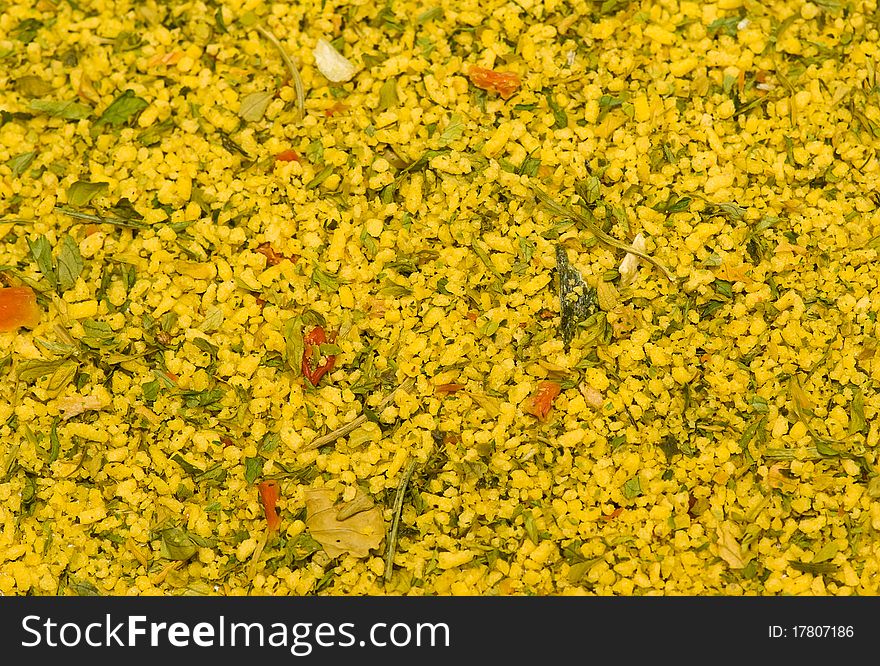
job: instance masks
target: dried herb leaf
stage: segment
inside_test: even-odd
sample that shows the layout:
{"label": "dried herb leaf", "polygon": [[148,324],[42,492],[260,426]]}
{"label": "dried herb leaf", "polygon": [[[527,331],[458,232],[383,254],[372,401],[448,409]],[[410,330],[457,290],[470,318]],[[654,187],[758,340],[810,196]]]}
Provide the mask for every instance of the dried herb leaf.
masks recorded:
{"label": "dried herb leaf", "polygon": [[163,135],[167,134],[176,126],[172,117],[169,117],[164,120],[153,124],[140,132],[137,136],[137,140],[144,146],[151,146],[160,142]]}
{"label": "dried herb leaf", "polygon": [[837,543],[833,541],[830,541],[816,551],[811,563],[816,564],[832,560],[838,553],[840,549]]}
{"label": "dried herb leaf", "polygon": [[78,369],[78,363],[71,361],[65,361],[53,371],[46,386],[46,391],[49,398],[55,398],[62,393],[67,386],[73,381]]}
{"label": "dried herb leaf", "polygon": [[500,414],[501,403],[499,399],[491,396],[464,391],[462,392],[470,398],[484,409],[489,417],[493,418],[497,418]]}
{"label": "dried herb leaf", "polygon": [[724,216],[733,221],[738,221],[743,220],[747,210],[734,202],[722,202],[720,203],[712,204],[709,209],[714,214],[719,214]]}
{"label": "dried herb leaf", "polygon": [[315,139],[311,141],[306,149],[305,154],[309,161],[316,164],[323,164],[324,158],[323,159],[324,149],[323,142],[319,139]]}
{"label": "dried herb leaf", "polygon": [[850,414],[849,433],[852,434],[863,432],[866,428],[867,424],[864,411],[864,397],[861,389],[857,388],[854,392],[853,398],[850,407]]}
{"label": "dried herb leaf", "polygon": [[339,509],[336,515],[336,520],[340,521],[344,521],[358,513],[374,508],[374,502],[365,494],[359,489],[353,499],[339,505]]}
{"label": "dried herb leaf", "polygon": [[159,393],[160,385],[159,380],[152,380],[154,381],[143,383],[141,386],[143,394],[144,400],[146,403],[151,404],[157,399]]}
{"label": "dried herb leaf", "polygon": [[239,115],[242,119],[248,122],[256,122],[262,119],[268,107],[274,96],[274,93],[268,92],[254,92],[243,97],[240,104]]}
{"label": "dried herb leaf", "polygon": [[58,459],[60,452],[60,441],[57,432],[57,426],[59,421],[59,417],[55,417],[52,424],[49,436],[50,442],[50,449],[47,463],[51,464]]}
{"label": "dried herb leaf", "polygon": [[441,134],[439,139],[441,146],[445,146],[462,136],[464,128],[464,122],[463,117],[459,114],[452,114],[447,125]]}
{"label": "dried herb leaf", "polygon": [[596,291],[585,282],[578,270],[571,265],[564,247],[560,244],[556,245],[557,272],[559,283],[559,293],[561,316],[559,332],[567,349],[573,339],[578,325],[597,312],[599,307]]}
{"label": "dried herb leaf", "polygon": [[383,286],[377,291],[380,295],[398,299],[411,294],[412,290],[404,285],[397,283],[390,279],[386,279],[383,284]]}
{"label": "dried herb leaf", "polygon": [[245,479],[248,484],[253,484],[256,479],[262,474],[265,459],[259,456],[254,457],[247,457],[245,460]]}
{"label": "dried herb leaf", "polygon": [[420,25],[442,17],[444,13],[442,7],[433,7],[424,11],[416,17],[416,23]]}
{"label": "dried herb leaf", "polygon": [[194,477],[201,474],[202,470],[187,461],[179,454],[174,454],[176,455],[171,456],[171,460],[177,462],[189,475]]}
{"label": "dried herb leaf", "polygon": [[91,200],[97,196],[106,194],[109,188],[109,183],[105,182],[91,182],[79,180],[70,185],[67,192],[68,202],[69,205],[79,207],[87,205]]}
{"label": "dried herb leaf", "polygon": [[72,101],[31,100],[29,104],[29,109],[33,111],[68,120],[78,120],[87,118],[92,115],[92,109],[85,105]]}
{"label": "dried herb leaf", "polygon": [[56,284],[56,277],[53,265],[51,245],[45,235],[41,235],[33,240],[27,237],[27,242],[32,256],[42,274],[52,286],[54,288]]}
{"label": "dried herb leaf", "polygon": [[303,327],[303,323],[301,317],[292,317],[285,322],[283,326],[283,333],[285,340],[285,353],[287,364],[293,372],[295,377],[301,376],[302,370],[302,360],[305,348],[304,344]]}
{"label": "dried herb leaf", "polygon": [[739,15],[730,16],[719,18],[713,21],[708,25],[707,30],[710,37],[715,37],[720,34],[723,34],[732,37],[736,37],[738,28],[737,27],[742,20]]}
{"label": "dried herb leaf", "polygon": [[198,552],[199,546],[188,532],[181,528],[177,527],[163,529],[159,534],[161,542],[160,547],[161,556],[167,559],[177,561],[184,561],[188,560]]}
{"label": "dried herb leaf", "polygon": [[385,527],[381,508],[374,506],[369,509],[361,511],[342,520],[338,518],[341,506],[335,504],[336,495],[334,491],[326,489],[307,489],[304,494],[307,514],[306,525],[312,537],[322,546],[329,557],[336,557],[347,553],[360,558],[367,557],[372,549],[380,547],[385,537]]}
{"label": "dried herb leaf", "polygon": [[67,581],[67,587],[73,591],[79,596],[101,596],[96,586],[90,582],[86,580],[72,578]]}
{"label": "dried herb leaf", "polygon": [[569,582],[574,585],[578,584],[589,572],[595,565],[604,560],[602,557],[597,557],[585,561],[576,563],[571,566],[568,573],[567,578]]}
{"label": "dried herb leaf", "polygon": [[26,97],[42,97],[49,94],[53,89],[51,83],[31,74],[15,79],[15,89],[20,93]]}
{"label": "dried herb leaf", "polygon": [[399,99],[397,93],[397,81],[393,78],[389,78],[382,85],[379,92],[379,104],[376,111],[381,111],[395,107],[399,104]]}
{"label": "dried herb leaf", "polygon": [[324,290],[332,293],[337,291],[341,283],[340,282],[336,275],[329,273],[316,266],[313,270],[311,278],[312,282]]}
{"label": "dried herb leaf", "polygon": [[110,125],[114,127],[119,127],[131,120],[144,109],[149,105],[149,102],[135,95],[133,90],[127,89],[110,104],[96,121],[93,126],[92,131],[95,132],[103,125]]}
{"label": "dried herb leaf", "polygon": [[45,25],[41,20],[30,18],[21,20],[9,33],[15,35],[16,39],[25,44],[32,42],[36,38],[37,32]]}
{"label": "dried herb leaf", "polygon": [[6,163],[12,171],[13,176],[18,177],[22,175],[30,166],[37,154],[36,150],[28,152],[21,153],[9,159]]}
{"label": "dried herb leaf", "polygon": [[536,544],[540,544],[540,538],[533,514],[530,510],[523,511],[524,524],[524,528],[527,536],[532,543]]}
{"label": "dried herb leaf", "polygon": [[58,258],[56,271],[59,291],[63,292],[73,287],[75,284],[84,267],[84,265],[77,242],[68,234],[65,234],[61,239],[61,249]]}
{"label": "dried herb leaf", "polygon": [[50,360],[28,359],[19,363],[17,371],[17,376],[20,381],[27,382],[32,382],[37,380],[56,371],[69,362],[64,359]]}
{"label": "dried herb leaf", "polygon": [[82,342],[91,348],[96,349],[115,346],[116,342],[115,333],[107,322],[87,319],[82,322],[83,333]]}
{"label": "dried herb leaf", "polygon": [[554,129],[562,129],[568,127],[568,119],[567,115],[560,105],[556,101],[552,93],[548,91],[544,93],[546,100],[550,108],[555,120],[554,125]]}
{"label": "dried herb leaf", "polygon": [[839,569],[838,565],[829,562],[817,563],[810,563],[794,561],[790,561],[790,566],[796,570],[805,573],[809,573],[815,575],[825,575],[833,573]]}
{"label": "dried herb leaf", "polygon": [[334,171],[334,167],[331,165],[327,165],[318,172],[306,185],[306,189],[312,189],[318,186],[328,179]]}
{"label": "dried herb leaf", "polygon": [[717,544],[719,556],[733,569],[743,569],[747,563],[743,555],[741,546],[735,535],[733,526],[728,522],[724,522],[717,527],[717,535],[718,539]]}
{"label": "dried herb leaf", "polygon": [[219,329],[225,320],[225,316],[222,309],[215,306],[208,309],[205,314],[205,317],[199,327],[201,331],[208,333]]}
{"label": "dried herb leaf", "polygon": [[642,490],[639,477],[635,476],[623,483],[622,492],[625,498],[632,499],[642,494]]}

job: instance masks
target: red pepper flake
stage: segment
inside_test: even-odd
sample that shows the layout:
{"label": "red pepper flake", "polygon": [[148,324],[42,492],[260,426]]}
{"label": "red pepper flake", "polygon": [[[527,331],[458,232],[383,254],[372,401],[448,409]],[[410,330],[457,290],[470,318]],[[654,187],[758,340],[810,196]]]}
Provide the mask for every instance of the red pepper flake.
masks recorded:
{"label": "red pepper flake", "polygon": [[600,518],[606,522],[609,522],[620,515],[624,511],[624,507],[619,507],[611,513],[606,515],[602,515]]}
{"label": "red pepper flake", "polygon": [[[313,386],[317,385],[323,375],[332,370],[335,365],[336,355],[327,355],[321,364],[317,362],[320,354],[319,347],[328,341],[326,333],[322,327],[319,326],[312,329],[304,338],[304,350],[302,360],[302,373],[310,382]],[[331,337],[335,337],[334,333]]]}
{"label": "red pepper flake", "polygon": [[697,516],[692,513],[692,508],[693,509],[697,502],[697,498],[690,492],[688,494],[688,511],[687,509],[688,514],[691,518],[695,518]]}
{"label": "red pepper flake", "polygon": [[225,447],[223,448],[228,447],[233,445],[233,442],[231,438],[227,436],[222,436],[220,440],[222,444]]}
{"label": "red pepper flake", "polygon": [[468,312],[466,316],[470,320],[474,322],[476,321],[478,317],[478,313],[474,312]]}
{"label": "red pepper flake", "polygon": [[341,102],[337,102],[329,107],[324,111],[326,117],[332,117],[337,114],[341,113],[348,110],[349,106]]}
{"label": "red pepper flake", "polygon": [[264,481],[259,484],[259,492],[267,523],[268,528],[270,532],[277,530],[281,521],[276,509],[276,505],[280,492],[279,484],[275,481]]}
{"label": "red pepper flake", "polygon": [[256,252],[262,254],[266,257],[268,266],[274,266],[285,260],[295,262],[297,257],[293,256],[289,256],[278,254],[271,246],[270,242],[264,242],[255,249]]}
{"label": "red pepper flake", "polygon": [[541,421],[545,421],[552,408],[553,400],[561,393],[561,386],[557,382],[545,381],[539,384],[535,393],[529,398],[525,408],[526,412],[536,417]]}
{"label": "red pepper flake", "polygon": [[290,149],[281,152],[275,155],[275,161],[285,162],[289,162],[293,161],[300,162],[300,158],[296,152]]}
{"label": "red pepper flake", "polygon": [[21,327],[33,328],[39,323],[41,312],[36,300],[36,295],[33,290],[25,286],[9,287],[0,288],[0,332],[7,332],[14,331]]}
{"label": "red pepper flake", "polygon": [[508,99],[521,87],[521,81],[519,76],[513,73],[505,72],[497,72],[493,70],[475,66],[473,66],[469,69],[468,76],[473,84],[477,87],[481,89],[498,93],[504,99]]}
{"label": "red pepper flake", "polygon": [[165,374],[169,379],[175,383],[179,382],[179,376],[176,374],[166,370]]}
{"label": "red pepper flake", "polygon": [[175,51],[168,53],[158,53],[149,60],[147,64],[148,67],[154,67],[160,65],[173,65],[180,61],[183,57],[185,55],[183,51]]}
{"label": "red pepper flake", "polygon": [[435,395],[439,397],[443,396],[459,391],[465,387],[463,384],[455,383],[447,383],[435,387]]}

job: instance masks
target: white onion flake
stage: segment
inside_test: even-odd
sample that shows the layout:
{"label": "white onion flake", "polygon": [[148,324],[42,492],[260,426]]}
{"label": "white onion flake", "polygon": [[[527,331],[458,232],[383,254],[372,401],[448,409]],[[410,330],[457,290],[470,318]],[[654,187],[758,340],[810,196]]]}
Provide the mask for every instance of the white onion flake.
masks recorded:
{"label": "white onion flake", "polygon": [[[628,252],[620,264],[618,270],[620,277],[621,286],[627,286],[633,283],[637,275],[640,261],[638,256]],[[632,243],[632,247],[642,252],[646,251],[646,243],[643,235],[640,231],[635,237]]]}
{"label": "white onion flake", "polygon": [[104,400],[97,396],[84,396],[77,394],[78,395],[66,396],[58,399],[57,403],[63,419],[68,420],[83,413],[90,410],[102,410],[107,404]]}
{"label": "white onion flake", "polygon": [[347,59],[342,55],[325,39],[319,39],[313,50],[313,55],[318,69],[324,77],[332,82],[337,83],[348,81],[356,74],[357,68]]}

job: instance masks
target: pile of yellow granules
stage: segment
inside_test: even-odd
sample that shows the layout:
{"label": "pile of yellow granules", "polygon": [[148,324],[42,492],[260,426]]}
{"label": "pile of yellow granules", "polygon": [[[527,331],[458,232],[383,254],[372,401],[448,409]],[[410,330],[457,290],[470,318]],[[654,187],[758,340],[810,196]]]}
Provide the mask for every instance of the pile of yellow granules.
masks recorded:
{"label": "pile of yellow granules", "polygon": [[[880,182],[880,15],[875,1],[437,0],[258,2],[0,0],[0,277],[4,293],[34,293],[40,318],[0,332],[0,594],[408,595],[863,595],[880,593],[880,464],[878,457]],[[559,278],[565,259],[589,311],[572,320]],[[559,205],[541,204],[536,187]]]}

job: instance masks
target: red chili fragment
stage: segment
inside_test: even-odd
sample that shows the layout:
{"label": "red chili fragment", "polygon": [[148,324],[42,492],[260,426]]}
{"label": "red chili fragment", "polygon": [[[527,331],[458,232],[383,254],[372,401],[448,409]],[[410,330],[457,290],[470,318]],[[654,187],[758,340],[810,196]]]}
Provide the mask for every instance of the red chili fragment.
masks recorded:
{"label": "red chili fragment", "polygon": [[299,162],[300,158],[296,152],[290,149],[281,152],[275,155],[275,160],[282,162],[289,162],[294,161]]}
{"label": "red chili fragment", "polygon": [[348,105],[341,102],[337,102],[326,109],[324,113],[326,117],[331,117],[339,113],[346,111],[349,107]]}
{"label": "red chili fragment", "polygon": [[280,524],[280,518],[276,510],[276,506],[280,491],[279,484],[275,481],[264,481],[259,484],[259,490],[260,498],[264,511],[269,531],[276,531]]}
{"label": "red chili fragment", "polygon": [[553,400],[561,393],[561,386],[557,382],[545,381],[539,384],[536,391],[528,400],[524,410],[542,421],[546,420],[552,408]]}
{"label": "red chili fragment", "polygon": [[14,331],[21,327],[33,328],[39,323],[41,312],[36,300],[36,295],[33,290],[25,286],[20,287],[8,287],[0,288],[0,332],[7,332]]}
{"label": "red chili fragment", "polygon": [[323,328],[319,326],[311,330],[304,338],[304,350],[302,360],[302,373],[310,382],[313,386],[317,385],[323,375],[332,370],[335,365],[336,355],[327,355],[322,363],[318,362],[320,355],[320,345],[327,343],[327,336]]}
{"label": "red chili fragment", "polygon": [[468,76],[473,84],[477,87],[485,90],[498,93],[504,99],[510,98],[521,87],[521,80],[517,74],[506,72],[497,72],[493,70],[475,66],[469,69]]}
{"label": "red chili fragment", "polygon": [[285,260],[291,261],[295,261],[295,257],[291,256],[281,255],[274,250],[269,242],[264,242],[257,247],[255,251],[267,257],[267,266],[273,266],[278,264]]}
{"label": "red chili fragment", "polygon": [[620,515],[624,511],[624,507],[618,507],[611,513],[606,515],[602,515],[600,518],[606,522],[609,522]]}

